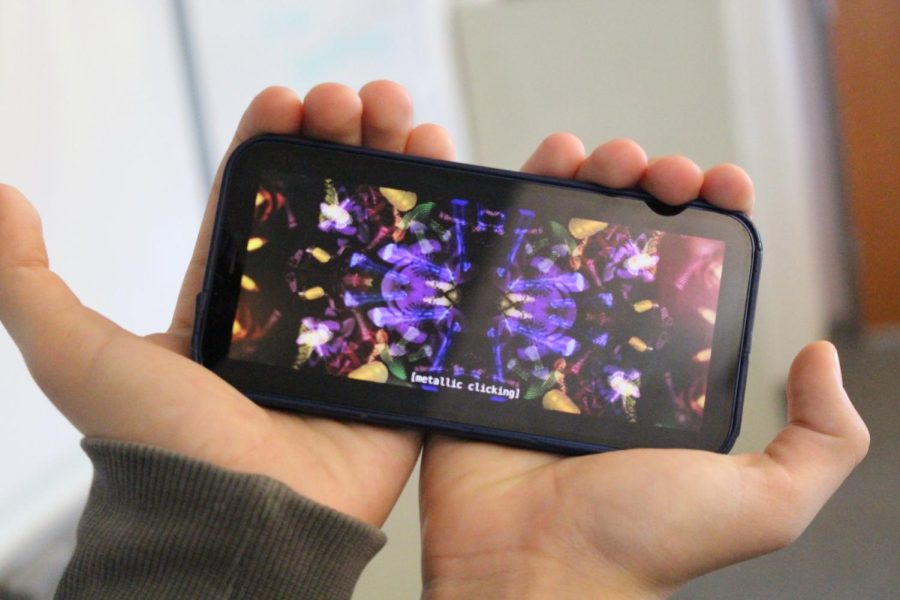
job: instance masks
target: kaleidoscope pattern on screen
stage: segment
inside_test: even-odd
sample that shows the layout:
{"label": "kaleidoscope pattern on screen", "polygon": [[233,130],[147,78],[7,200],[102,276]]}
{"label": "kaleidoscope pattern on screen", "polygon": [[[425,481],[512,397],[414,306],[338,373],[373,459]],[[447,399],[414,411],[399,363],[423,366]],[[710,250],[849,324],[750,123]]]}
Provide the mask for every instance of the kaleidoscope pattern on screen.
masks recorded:
{"label": "kaleidoscope pattern on screen", "polygon": [[540,409],[663,426],[697,429],[702,419],[724,250],[722,241],[578,218],[561,222],[521,207],[495,211],[473,199],[446,197],[425,198],[413,191],[346,182],[298,177],[269,176],[259,188],[229,355],[233,358],[341,377],[434,390],[445,388],[472,391],[486,402],[518,403],[525,410]]}

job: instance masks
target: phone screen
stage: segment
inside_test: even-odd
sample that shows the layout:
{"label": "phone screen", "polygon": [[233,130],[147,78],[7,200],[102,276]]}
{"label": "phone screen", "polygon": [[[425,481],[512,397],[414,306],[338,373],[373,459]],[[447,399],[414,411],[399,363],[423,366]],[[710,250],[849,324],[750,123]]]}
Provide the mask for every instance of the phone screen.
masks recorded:
{"label": "phone screen", "polygon": [[[668,430],[681,439],[699,435],[709,417],[709,399],[734,380],[735,351],[716,341],[723,304],[748,295],[746,288],[723,299],[723,280],[749,266],[745,246],[735,242],[735,228],[710,225],[730,220],[710,211],[695,211],[692,219],[657,214],[642,201],[528,182],[479,181],[470,177],[413,177],[372,165],[356,168],[298,158],[280,165],[264,164],[243,176],[238,201],[244,207],[239,282],[227,346],[228,363],[264,365],[315,397],[352,380],[368,387],[345,387],[345,394],[378,388],[376,396],[406,399],[408,413],[583,440],[592,440],[591,432]],[[724,403],[716,398],[714,414],[721,421]],[[733,365],[724,374],[710,367],[716,363]]]}

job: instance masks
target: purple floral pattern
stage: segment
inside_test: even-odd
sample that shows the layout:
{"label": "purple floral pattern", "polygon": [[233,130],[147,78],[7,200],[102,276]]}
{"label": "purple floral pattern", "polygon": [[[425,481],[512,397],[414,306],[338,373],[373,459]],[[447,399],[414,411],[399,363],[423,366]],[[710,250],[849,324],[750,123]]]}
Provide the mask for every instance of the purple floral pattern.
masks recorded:
{"label": "purple floral pattern", "polygon": [[[634,231],[625,226],[581,219],[557,223],[526,209],[493,210],[471,200],[419,198],[414,192],[369,185],[349,185],[326,180],[319,184],[318,216],[311,230],[301,217],[301,193],[280,180],[259,189],[253,247],[245,273],[261,289],[242,289],[232,340],[231,356],[285,365],[285,347],[294,347],[289,366],[299,370],[313,369],[335,376],[371,378],[397,385],[412,385],[415,374],[455,377],[516,390],[515,400],[558,411],[678,427],[698,428],[703,412],[706,379],[724,247],[718,241],[658,231]],[[494,401],[513,401],[510,397],[491,396]]]}

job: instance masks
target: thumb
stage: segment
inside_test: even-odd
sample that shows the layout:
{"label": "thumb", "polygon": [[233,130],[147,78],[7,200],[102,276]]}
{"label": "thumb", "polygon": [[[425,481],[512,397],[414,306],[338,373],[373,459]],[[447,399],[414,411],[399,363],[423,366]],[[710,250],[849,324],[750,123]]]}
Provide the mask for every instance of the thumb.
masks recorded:
{"label": "thumb", "polygon": [[0,319],[27,359],[38,350],[36,346],[41,333],[42,316],[52,316],[78,309],[81,305],[77,298],[59,277],[49,270],[48,259],[43,237],[40,217],[35,209],[20,192],[11,186],[0,184]]}
{"label": "thumb", "polygon": [[[796,357],[790,369],[787,388],[789,426],[781,434],[787,438],[801,437],[805,444],[813,444],[819,450],[811,454],[792,452],[780,457],[783,463],[794,467],[818,469],[807,464],[811,456],[830,465],[840,463],[846,472],[840,474],[840,481],[862,460],[867,452],[870,440],[868,430],[844,389],[838,354],[833,345],[823,341],[808,345]],[[774,443],[779,443],[781,435]]]}
{"label": "thumb", "polygon": [[867,453],[870,439],[868,430],[852,404],[843,387],[838,356],[834,347],[829,342],[817,342],[804,348],[795,359],[790,370],[787,389],[789,425],[769,444],[765,451],[773,471],[782,470],[789,475],[790,483],[785,505],[793,515],[791,519],[795,527],[804,528]]}
{"label": "thumb", "polygon": [[130,335],[115,324],[83,306],[63,280],[49,269],[48,258],[43,237],[40,217],[35,209],[19,191],[7,185],[0,185],[0,320],[18,346],[36,382],[57,406],[82,432],[91,433],[81,414],[82,410],[72,398],[84,392],[92,358],[96,356],[101,346],[118,336]]}
{"label": "thumb", "polygon": [[234,431],[262,413],[236,390],[195,363],[132,334],[82,304],[59,276],[49,270],[39,215],[25,197],[12,187],[0,185],[0,320],[18,346],[36,382],[59,409],[84,435],[144,442],[196,455],[194,450],[206,442],[195,432]]}
{"label": "thumb", "polygon": [[828,342],[816,342],[805,347],[795,358],[790,370],[787,389],[789,423],[766,448],[763,454],[746,454],[733,457],[741,473],[740,499],[741,510],[735,513],[737,520],[734,531],[740,531],[740,535],[733,538],[736,545],[725,564],[777,549],[795,540],[806,528],[822,507],[866,454],[869,443],[868,430],[843,389],[837,352]]}

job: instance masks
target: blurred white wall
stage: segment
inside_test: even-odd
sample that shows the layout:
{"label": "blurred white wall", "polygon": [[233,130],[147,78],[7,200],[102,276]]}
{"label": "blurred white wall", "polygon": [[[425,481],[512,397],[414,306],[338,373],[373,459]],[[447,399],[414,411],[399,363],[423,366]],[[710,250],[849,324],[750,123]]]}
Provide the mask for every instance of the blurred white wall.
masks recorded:
{"label": "blurred white wall", "polygon": [[391,79],[407,87],[414,101],[416,122],[438,122],[450,130],[462,157],[467,152],[465,119],[461,109],[445,0],[332,0],[325,2],[278,0],[261,3],[250,0],[187,0],[187,11],[197,58],[199,87],[210,133],[209,144],[218,158],[227,146],[236,123],[252,95],[270,84],[287,85],[302,94],[318,83],[335,81],[357,88],[374,79]]}
{"label": "blurred white wall", "polygon": [[[206,201],[205,178],[215,166],[201,163],[199,145],[214,162],[220,158],[248,101],[271,83],[291,86],[302,95],[317,82],[338,81],[358,88],[370,79],[389,78],[406,84],[416,104],[415,120],[440,122],[450,130],[464,159],[466,139],[443,0],[396,0],[312,2],[274,2],[187,0],[181,4],[189,37],[188,53],[181,44],[175,3],[103,0],[97,2],[0,0],[0,181],[14,184],[32,199],[43,216],[52,265],[86,304],[139,334],[166,327]],[[31,551],[79,511],[90,481],[90,466],[78,447],[79,435],[55,410],[34,385],[10,337],[0,332],[0,573],[28,561]],[[407,508],[386,527],[393,541],[367,572],[360,597],[418,596],[418,532],[414,492],[407,491],[400,503]],[[393,570],[378,566],[403,561],[413,555],[412,577],[392,581]],[[184,65],[191,59],[199,105],[193,104]]]}
{"label": "blurred white wall", "polygon": [[814,48],[797,44],[797,32],[810,25],[798,21],[793,2],[722,0],[631,0],[536,0],[525,2],[463,3],[459,21],[461,60],[471,115],[473,153],[478,162],[516,169],[550,130],[568,130],[582,137],[588,149],[613,137],[634,137],[651,155],[686,154],[705,168],[727,161],[743,165],[754,178],[758,198],[753,217],[763,237],[764,257],[743,430],[737,449],[760,449],[784,423],[782,387],[792,358],[805,343],[826,335],[835,311],[842,310],[834,286],[825,294],[823,273],[833,272],[834,222],[836,180],[820,174],[829,147],[822,145],[823,134],[809,125],[827,126],[827,100],[810,80],[809,67],[819,58],[808,53]]}
{"label": "blurred white wall", "polygon": [[[464,0],[342,0],[325,3],[186,0],[183,4],[190,41],[187,56],[179,42],[173,2],[0,0],[0,180],[20,186],[43,213],[52,264],[87,304],[142,334],[166,326],[205,200],[204,178],[215,166],[203,163],[197,148],[206,148],[207,162],[218,161],[248,100],[265,85],[286,84],[302,93],[319,81],[341,81],[357,88],[370,79],[391,78],[408,86],[416,104],[416,120],[443,123],[457,139],[461,159],[516,169],[545,134],[562,128],[580,134],[589,147],[614,136],[632,136],[654,155],[683,152],[706,167],[726,159],[746,165],[758,184],[757,218],[766,249],[742,448],[758,448],[782,422],[779,389],[791,356],[807,340],[823,334],[832,310],[823,299],[822,264],[829,259],[812,242],[823,208],[814,203],[834,190],[816,177],[810,111],[820,111],[799,66],[812,58],[794,43],[798,24],[790,4],[773,0],[684,0],[479,2]],[[37,391],[8,336],[0,334],[0,567],[57,515],[71,513],[87,489],[90,468],[77,446],[79,436]],[[421,592],[415,476],[385,528],[391,541],[363,575],[356,598],[414,598]],[[186,57],[195,65],[196,112],[184,70]]]}
{"label": "blurred white wall", "polygon": [[[183,100],[181,67],[167,4],[106,0],[89,3],[0,0],[0,181],[15,185],[31,199],[43,216],[52,268],[68,282],[82,301],[133,331],[144,333],[166,327],[198,225],[205,193],[200,188],[186,108]],[[34,385],[11,339],[0,329],[0,561],[22,553],[28,537],[82,501],[90,479],[90,466],[78,447],[79,435],[55,410]]]}

